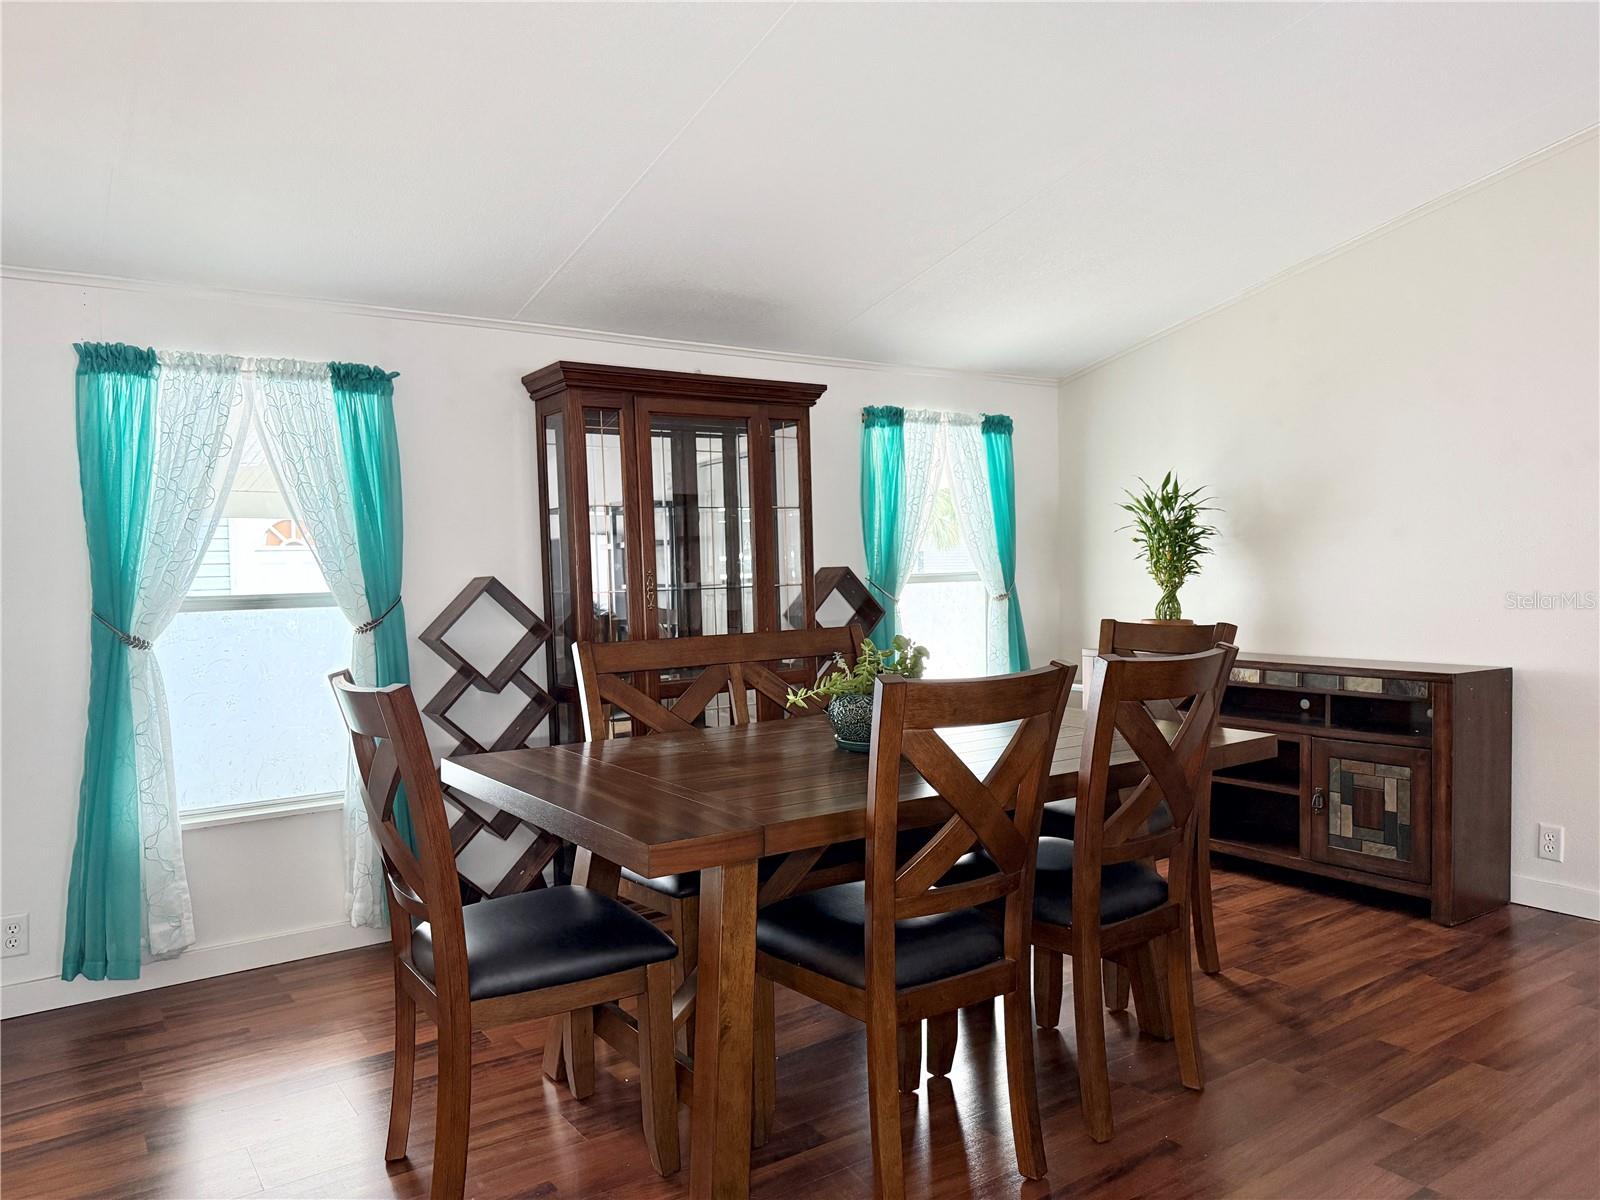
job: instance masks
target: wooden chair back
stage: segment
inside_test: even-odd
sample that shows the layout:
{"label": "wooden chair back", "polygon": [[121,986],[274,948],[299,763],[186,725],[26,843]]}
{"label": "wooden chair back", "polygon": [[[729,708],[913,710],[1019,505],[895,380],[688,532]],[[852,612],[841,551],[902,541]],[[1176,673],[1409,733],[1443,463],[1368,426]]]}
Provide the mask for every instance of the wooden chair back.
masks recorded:
{"label": "wooden chair back", "polygon": [[[1005,900],[1008,957],[1021,954],[1032,907],[1034,867],[1044,790],[1076,668],[1055,663],[1048,667],[1002,677],[946,681],[915,681],[884,675],[877,680],[867,800],[866,887],[869,965],[876,957],[873,946],[887,947],[892,965],[895,921]],[[954,810],[933,838],[901,866],[897,861],[898,810],[902,762],[910,765]],[[937,732],[940,728],[1017,723],[1005,748],[980,780]],[[995,872],[971,881],[939,886],[951,866],[977,844],[998,867]]]}
{"label": "wooden chair back", "polygon": [[1136,656],[1151,655],[1182,655],[1206,652],[1220,643],[1236,644],[1237,627],[1229,622],[1210,625],[1170,625],[1133,621],[1121,621],[1110,618],[1101,620],[1097,652],[1102,655]]}
{"label": "wooden chair back", "polygon": [[[405,684],[374,688],[357,686],[347,670],[328,677],[350,735],[369,829],[379,845],[390,914],[391,943],[398,960],[410,968],[412,923],[399,915],[430,924],[435,969],[431,987],[442,1001],[468,1005],[467,960],[459,885],[439,779],[411,688]],[[402,786],[417,847],[415,854],[400,832],[394,811]]]}
{"label": "wooden chair back", "polygon": [[[1195,814],[1201,809],[1209,780],[1206,763],[1236,647],[1225,643],[1203,652],[1173,656],[1140,658],[1102,654],[1093,659],[1085,702],[1086,721],[1080,759],[1074,839],[1074,912],[1098,913],[1101,868],[1107,864],[1171,856],[1174,872],[1187,873],[1189,856],[1183,848],[1193,842]],[[1140,761],[1147,774],[1138,786],[1114,793],[1109,782],[1114,740],[1119,735]],[[1173,826],[1157,835],[1146,834],[1148,818],[1164,802],[1172,814]],[[1176,717],[1159,725],[1150,707],[1163,702],[1173,707]],[[1178,878],[1169,878],[1169,890],[1177,896]]]}
{"label": "wooden chair back", "polygon": [[[1122,621],[1106,618],[1101,621],[1097,654],[1135,657],[1184,655],[1206,652],[1220,643],[1237,644],[1237,626],[1225,622],[1208,625],[1169,625],[1138,621]],[[1176,707],[1164,700],[1147,706],[1158,719],[1182,719]],[[1086,676],[1090,668],[1085,665]]]}
{"label": "wooden chair back", "polygon": [[[609,705],[621,710],[639,727],[654,733],[690,732],[717,695],[727,694],[734,725],[744,725],[752,719],[748,693],[752,690],[784,707],[790,715],[818,715],[826,710],[823,702],[788,705],[785,698],[791,686],[767,664],[794,659],[822,660],[821,671],[838,659],[853,665],[864,632],[857,623],[842,627],[609,642],[579,642],[575,650],[575,666],[587,739],[604,740],[610,737]],[[663,670],[697,670],[701,672],[670,708],[637,687],[638,677]]]}

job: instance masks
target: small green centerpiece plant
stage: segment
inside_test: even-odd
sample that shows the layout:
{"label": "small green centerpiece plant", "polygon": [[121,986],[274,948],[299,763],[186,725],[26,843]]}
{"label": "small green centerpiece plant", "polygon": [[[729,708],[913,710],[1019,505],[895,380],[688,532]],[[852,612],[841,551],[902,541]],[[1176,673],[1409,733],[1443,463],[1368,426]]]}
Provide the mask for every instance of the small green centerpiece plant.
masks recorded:
{"label": "small green centerpiece plant", "polygon": [[1142,492],[1124,491],[1129,500],[1119,506],[1134,517],[1131,523],[1120,528],[1134,530],[1133,540],[1162,594],[1155,608],[1155,620],[1176,622],[1183,619],[1178,591],[1188,578],[1198,573],[1200,557],[1213,551],[1207,543],[1219,531],[1204,522],[1202,514],[1218,510],[1208,504],[1204,486],[1185,491],[1174,473],[1167,472],[1159,487],[1152,487],[1141,477]]}
{"label": "small green centerpiece plant", "polygon": [[880,649],[869,639],[863,638],[853,667],[840,654],[823,672],[813,687],[788,690],[786,699],[790,705],[805,704],[815,699],[827,699],[826,710],[838,744],[845,749],[864,752],[870,743],[874,684],[879,675],[888,674],[914,679],[922,677],[929,654],[927,648],[902,635],[895,635],[888,647]]}

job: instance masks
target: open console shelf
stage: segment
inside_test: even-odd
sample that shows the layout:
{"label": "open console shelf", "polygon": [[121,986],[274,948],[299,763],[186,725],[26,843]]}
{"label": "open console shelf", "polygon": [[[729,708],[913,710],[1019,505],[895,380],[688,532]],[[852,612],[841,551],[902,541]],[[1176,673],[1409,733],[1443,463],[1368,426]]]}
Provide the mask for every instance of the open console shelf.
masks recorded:
{"label": "open console shelf", "polygon": [[1213,852],[1429,899],[1434,920],[1452,925],[1507,903],[1509,889],[1511,671],[1503,668],[1256,655],[1238,659],[1222,704],[1222,724],[1278,734],[1277,754],[1270,759],[1220,771],[1213,778],[1211,825]]}

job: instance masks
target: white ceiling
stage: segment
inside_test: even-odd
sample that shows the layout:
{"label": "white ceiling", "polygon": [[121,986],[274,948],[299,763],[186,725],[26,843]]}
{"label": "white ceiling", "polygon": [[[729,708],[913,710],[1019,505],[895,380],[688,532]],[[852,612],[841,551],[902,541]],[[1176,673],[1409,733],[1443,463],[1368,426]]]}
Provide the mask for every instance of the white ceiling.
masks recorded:
{"label": "white ceiling", "polygon": [[659,4],[5,4],[3,18],[3,251],[4,263],[805,353],[1052,376],[1068,374],[1598,121],[1595,4]]}

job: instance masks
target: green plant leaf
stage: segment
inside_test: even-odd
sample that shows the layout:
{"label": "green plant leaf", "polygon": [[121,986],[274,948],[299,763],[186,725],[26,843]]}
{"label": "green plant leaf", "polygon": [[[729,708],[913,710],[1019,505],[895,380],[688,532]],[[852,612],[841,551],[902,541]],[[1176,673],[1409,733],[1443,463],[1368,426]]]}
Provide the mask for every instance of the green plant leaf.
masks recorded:
{"label": "green plant leaf", "polygon": [[1138,493],[1125,488],[1126,500],[1117,505],[1134,519],[1118,530],[1132,530],[1134,543],[1151,576],[1166,595],[1174,595],[1186,579],[1197,573],[1199,557],[1213,552],[1209,542],[1219,531],[1202,520],[1201,513],[1220,510],[1208,503],[1204,486],[1185,490],[1174,471],[1164,473],[1159,486],[1153,487],[1141,476],[1138,480],[1143,490]]}
{"label": "green plant leaf", "polygon": [[903,635],[896,635],[887,651],[878,649],[870,639],[863,638],[854,667],[848,666],[839,655],[814,686],[807,688],[790,688],[786,696],[786,703],[793,705],[815,698],[831,699],[840,696],[871,694],[877,678],[885,674],[902,676],[913,679],[921,678],[930,651]]}

